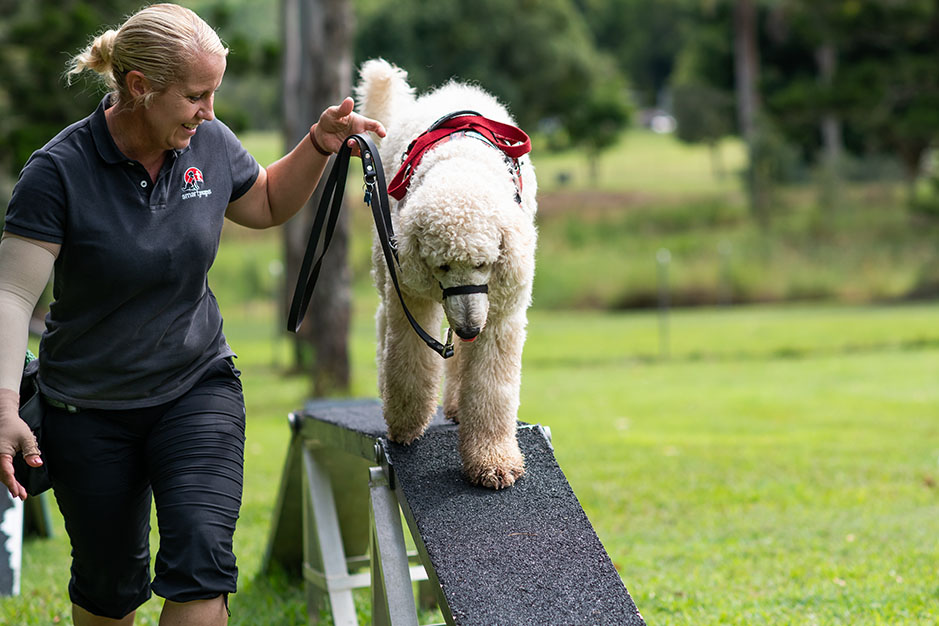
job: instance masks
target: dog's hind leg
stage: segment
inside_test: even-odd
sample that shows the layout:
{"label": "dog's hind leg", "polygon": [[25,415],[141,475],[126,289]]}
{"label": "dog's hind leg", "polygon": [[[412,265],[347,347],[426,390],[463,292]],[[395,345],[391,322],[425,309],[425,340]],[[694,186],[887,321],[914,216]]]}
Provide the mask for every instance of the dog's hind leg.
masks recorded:
{"label": "dog's hind leg", "polygon": [[[388,426],[388,435],[391,440],[400,443],[409,444],[422,434],[436,412],[441,372],[441,358],[426,346],[410,326],[396,295],[392,292],[393,299],[386,297],[383,303],[384,321],[378,326],[384,330],[383,353],[380,359],[382,370],[380,376],[384,418]],[[443,313],[439,304],[426,300],[408,299],[407,305],[415,319],[426,329],[440,328]]]}
{"label": "dog's hind leg", "polygon": [[525,473],[524,458],[519,448],[516,435],[521,373],[521,357],[525,334],[526,319],[523,313],[507,320],[491,320],[485,330],[474,343],[462,346],[465,352],[461,378],[459,447],[465,473],[472,482],[489,488],[498,489],[510,486]]}

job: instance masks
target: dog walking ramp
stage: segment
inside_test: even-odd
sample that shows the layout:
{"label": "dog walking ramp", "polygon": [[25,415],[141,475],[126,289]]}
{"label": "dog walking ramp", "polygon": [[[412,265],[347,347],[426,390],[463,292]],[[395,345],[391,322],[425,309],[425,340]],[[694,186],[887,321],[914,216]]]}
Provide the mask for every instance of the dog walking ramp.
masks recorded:
{"label": "dog walking ramp", "polygon": [[[388,442],[378,401],[315,401],[291,417],[293,435],[275,512],[264,569],[275,563],[304,575],[311,621],[317,621],[323,601],[328,598],[335,625],[357,624],[351,590],[371,586],[373,625],[380,626],[418,625],[412,582],[426,578],[447,624],[457,626],[644,625],[642,618],[557,463],[544,428],[519,423],[518,440],[526,459],[526,475],[509,489],[495,491],[471,485],[461,473],[456,426],[445,422],[439,412],[424,436],[408,447]],[[349,546],[357,542],[360,548],[366,536],[370,545],[369,573],[351,573],[364,560],[345,557]],[[402,512],[417,549],[421,565],[410,565],[402,526]],[[357,490],[343,483],[352,477],[362,486]],[[337,450],[350,465],[334,462]],[[368,520],[368,528],[352,528],[362,520]]]}

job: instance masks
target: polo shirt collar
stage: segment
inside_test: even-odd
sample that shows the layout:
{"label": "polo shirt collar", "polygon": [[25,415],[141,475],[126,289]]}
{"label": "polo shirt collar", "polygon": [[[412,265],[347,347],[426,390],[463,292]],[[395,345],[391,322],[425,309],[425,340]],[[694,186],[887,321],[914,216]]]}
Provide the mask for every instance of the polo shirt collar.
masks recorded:
{"label": "polo shirt collar", "polygon": [[[102,99],[91,117],[90,124],[92,136],[99,154],[104,161],[110,164],[115,164],[128,161],[128,159],[117,146],[108,128],[105,114],[105,110],[109,107],[111,94],[107,94]],[[177,157],[191,149],[188,144],[184,149],[171,151]]]}

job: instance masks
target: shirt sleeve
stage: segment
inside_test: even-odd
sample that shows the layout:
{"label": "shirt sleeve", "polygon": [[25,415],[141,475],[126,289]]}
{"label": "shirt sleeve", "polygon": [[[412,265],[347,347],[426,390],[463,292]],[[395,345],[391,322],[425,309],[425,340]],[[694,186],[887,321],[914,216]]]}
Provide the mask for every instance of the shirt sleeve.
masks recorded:
{"label": "shirt sleeve", "polygon": [[14,187],[4,222],[4,230],[14,234],[43,241],[62,244],[64,240],[66,217],[66,194],[61,177],[52,159],[43,151],[37,151],[30,158],[22,170],[18,181]]}
{"label": "shirt sleeve", "polygon": [[225,125],[221,124],[232,176],[232,191],[229,202],[235,201],[247,192],[255,182],[260,172],[260,166],[254,158],[244,147],[233,132]]}

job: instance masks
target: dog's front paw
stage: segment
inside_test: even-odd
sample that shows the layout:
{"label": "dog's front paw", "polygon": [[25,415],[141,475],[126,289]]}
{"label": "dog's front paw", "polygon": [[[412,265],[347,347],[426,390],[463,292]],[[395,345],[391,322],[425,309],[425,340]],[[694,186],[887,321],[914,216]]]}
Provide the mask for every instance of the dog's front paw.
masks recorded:
{"label": "dog's front paw", "polygon": [[525,461],[513,432],[509,437],[500,441],[490,441],[473,436],[475,434],[465,430],[465,424],[461,426],[460,452],[464,473],[472,483],[488,488],[497,490],[512,486],[525,472]]}
{"label": "dog's front paw", "polygon": [[465,473],[472,483],[488,488],[497,490],[512,486],[525,472],[524,458],[514,440],[501,446],[484,451],[468,451],[464,449],[463,462]]}
{"label": "dog's front paw", "polygon": [[423,426],[407,428],[395,427],[389,424],[387,433],[389,440],[399,444],[408,445],[410,444],[421,436],[425,430]]}
{"label": "dog's front paw", "polygon": [[499,490],[511,486],[520,478],[524,475],[525,470],[523,464],[518,466],[494,466],[479,469],[476,474],[471,476],[471,480],[476,484],[490,489]]}

